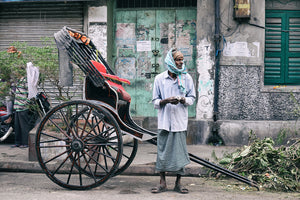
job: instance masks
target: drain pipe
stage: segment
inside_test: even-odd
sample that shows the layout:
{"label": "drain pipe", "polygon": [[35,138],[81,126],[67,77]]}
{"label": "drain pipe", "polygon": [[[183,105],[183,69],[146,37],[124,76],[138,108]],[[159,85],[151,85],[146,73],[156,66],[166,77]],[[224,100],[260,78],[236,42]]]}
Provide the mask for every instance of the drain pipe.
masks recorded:
{"label": "drain pipe", "polygon": [[213,115],[213,119],[215,123],[218,119],[218,105],[219,87],[219,65],[220,55],[218,51],[220,46],[220,38],[221,40],[220,31],[220,0],[215,0],[215,33],[214,37],[215,43],[215,77],[214,92],[214,96]]}
{"label": "drain pipe", "polygon": [[224,143],[223,139],[219,136],[218,131],[219,133],[219,127],[217,122],[219,113],[218,108],[219,88],[219,69],[220,53],[219,53],[221,37],[220,30],[220,0],[215,0],[215,33],[214,37],[215,43],[215,74],[214,95],[213,114],[212,134],[208,140],[209,144],[220,145],[224,145]]}

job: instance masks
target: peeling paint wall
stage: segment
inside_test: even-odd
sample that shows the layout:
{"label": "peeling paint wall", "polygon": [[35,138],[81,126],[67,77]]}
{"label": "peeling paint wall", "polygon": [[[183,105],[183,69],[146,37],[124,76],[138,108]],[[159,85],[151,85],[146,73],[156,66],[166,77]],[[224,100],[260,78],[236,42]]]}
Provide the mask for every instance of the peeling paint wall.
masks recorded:
{"label": "peeling paint wall", "polygon": [[[277,128],[272,129],[273,133],[280,130],[280,126],[274,126],[279,121],[294,120],[295,116],[291,114],[294,105],[289,98],[289,91],[294,91],[299,102],[299,86],[285,88],[275,91],[272,86],[264,86],[264,66],[265,30],[249,23],[265,27],[265,7],[277,9],[283,8],[283,4],[287,9],[294,9],[300,6],[299,1],[277,0],[251,0],[251,17],[249,21],[239,22],[233,19],[233,0],[222,0],[220,4],[220,27],[222,35],[221,46],[218,51],[221,55],[220,61],[218,105],[219,113],[219,133],[225,139],[227,144],[238,145],[246,142],[249,130],[257,130],[262,137],[269,134],[270,129],[265,129],[264,125]],[[144,91],[151,92],[154,69],[152,63],[161,65],[158,71],[163,70],[163,59],[168,49],[175,45],[184,52],[187,61],[197,62],[195,70],[191,71],[198,94],[195,108],[193,108],[195,113],[188,137],[191,143],[206,143],[213,128],[212,124],[213,119],[215,76],[215,37],[214,33],[215,23],[214,15],[215,15],[214,1],[206,0],[197,0],[197,21],[190,20],[190,26],[196,26],[197,33],[192,33],[182,27],[186,22],[176,18],[176,23],[162,21],[158,22],[156,27],[150,25],[150,21],[145,24],[145,20],[150,20],[147,14],[153,12],[146,9],[143,14],[144,18],[139,17],[143,23],[129,22],[127,18],[123,24],[118,22],[114,41],[117,45],[115,65],[115,71],[119,76],[133,80],[137,79],[128,91],[133,93],[132,111],[142,109],[142,113],[132,113],[140,116],[145,113],[154,116],[151,110],[142,106],[140,102],[150,105],[151,95],[146,96]],[[101,6],[97,8],[89,7],[89,34],[102,54],[106,57],[107,27],[106,20],[102,12],[105,6]],[[146,41],[151,39],[151,45],[159,45],[160,54],[153,59],[152,52],[145,51],[137,52],[136,47],[137,41]],[[156,19],[164,20],[169,16],[165,13]],[[155,29],[157,33],[151,38]],[[125,11],[130,14],[136,11]],[[150,78],[145,75],[150,73]],[[192,50],[196,45],[196,51]],[[197,138],[194,142],[191,138]],[[189,16],[184,12],[185,17]]]}
{"label": "peeling paint wall", "polygon": [[[273,86],[266,86],[264,83],[264,69],[265,29],[257,26],[265,27],[265,9],[296,9],[300,10],[299,1],[280,0],[282,1],[270,0],[263,1],[257,0],[251,0],[251,18],[247,21],[238,21],[233,18],[233,0],[227,0],[220,1],[220,18],[221,42],[220,49],[215,50],[214,25],[214,2],[206,0],[198,0],[197,11],[197,72],[199,75],[197,82],[198,90],[197,111],[196,118],[201,126],[211,128],[203,129],[199,128],[191,137],[196,138],[201,138],[200,142],[205,143],[214,128],[211,123],[213,115],[214,92],[215,54],[217,50],[221,54],[220,62],[218,96],[218,117],[217,126],[218,132],[225,142],[225,144],[236,145],[247,144],[248,134],[250,130],[256,130],[257,136],[262,138],[268,136],[276,137],[282,127],[275,125],[280,122],[291,120],[290,127],[292,131],[295,127],[293,126],[298,124],[297,118],[294,114],[295,104],[290,97],[289,91],[293,91],[298,102],[300,98],[299,92],[300,86],[291,86],[277,89],[273,89]],[[266,127],[275,127],[272,134]]]}
{"label": "peeling paint wall", "polygon": [[219,117],[223,120],[296,120],[295,116],[291,114],[292,110],[295,106],[291,100],[289,93],[292,89],[297,97],[300,87],[298,86],[289,86],[288,89],[278,90],[274,90],[272,86],[268,86],[264,84],[264,71],[265,29],[250,24],[254,24],[263,27],[265,26],[265,9],[291,9],[293,5],[300,5],[295,1],[289,1],[285,0],[279,1],[264,1],[255,0],[251,1],[251,17],[249,21],[239,22],[233,19],[231,15],[233,7],[233,2],[229,0],[221,1],[221,31],[224,35],[224,48],[221,55],[220,67],[219,108]]}
{"label": "peeling paint wall", "polygon": [[197,82],[198,84],[198,91],[197,114],[197,119],[211,119],[213,116],[213,112],[214,90],[214,79],[213,74],[214,64],[215,64],[213,60],[214,58],[210,55],[213,50],[212,45],[205,39],[201,41],[200,41],[198,45],[197,46],[197,72],[199,73],[199,77]]}
{"label": "peeling paint wall", "polygon": [[[115,16],[115,20],[114,24],[115,28],[114,65],[116,74],[123,78],[130,79],[131,86],[125,86],[126,91],[131,95],[132,99],[130,110],[133,117],[156,117],[157,113],[153,106],[152,101],[153,83],[156,75],[167,69],[164,62],[167,52],[172,48],[177,47],[184,55],[184,60],[190,74],[195,80],[197,76],[195,64],[196,62],[196,9],[160,9],[138,10],[127,11],[123,10],[117,10]],[[195,106],[189,108],[189,115],[195,117]]]}
{"label": "peeling paint wall", "polygon": [[[214,45],[214,1],[203,0],[198,1],[197,10],[197,59],[196,59],[198,78],[195,84],[197,86],[198,94],[196,110],[196,119],[206,122],[211,121],[213,116],[214,92],[214,72],[215,68]],[[203,138],[203,135],[207,134],[205,129],[205,133],[201,132],[197,133]]]}
{"label": "peeling paint wall", "polygon": [[[255,0],[251,0],[251,17],[249,21],[239,22],[232,18],[233,5],[233,1],[225,0],[221,2],[221,31],[224,36],[220,63],[219,90],[218,109],[219,107],[219,133],[227,145],[240,145],[247,144],[248,133],[252,130],[259,138],[270,137],[277,138],[279,133],[284,129],[287,133],[287,137],[294,137],[291,130],[296,130],[299,125],[298,117],[295,113],[296,104],[291,100],[290,91],[293,91],[298,103],[300,99],[300,86],[290,86],[273,90],[273,86],[268,86],[264,84],[264,62],[265,40],[265,29],[260,27],[265,27],[265,9],[296,9],[300,9],[298,1],[280,0],[282,1],[270,0],[263,1]],[[281,126],[285,123],[286,127]]]}
{"label": "peeling paint wall", "polygon": [[136,77],[136,63],[135,59],[136,39],[136,34],[135,32],[136,28],[135,23],[117,23],[116,27],[115,40],[117,51],[116,55],[117,59],[115,63],[116,74],[121,77],[123,78],[130,79],[135,79]]}
{"label": "peeling paint wall", "polygon": [[264,61],[264,43],[265,39],[264,34],[265,30],[248,24],[249,23],[264,27],[265,25],[265,2],[256,0],[251,1],[251,19],[248,21],[244,21],[240,22],[233,19],[233,12],[234,2],[231,0],[220,1],[220,27],[222,35],[221,48],[221,52],[220,65],[251,65],[255,66],[259,65],[263,65]]}
{"label": "peeling paint wall", "polygon": [[88,34],[95,45],[100,52],[102,56],[106,59],[107,55],[107,6],[102,6],[98,7],[89,7],[88,12]]}

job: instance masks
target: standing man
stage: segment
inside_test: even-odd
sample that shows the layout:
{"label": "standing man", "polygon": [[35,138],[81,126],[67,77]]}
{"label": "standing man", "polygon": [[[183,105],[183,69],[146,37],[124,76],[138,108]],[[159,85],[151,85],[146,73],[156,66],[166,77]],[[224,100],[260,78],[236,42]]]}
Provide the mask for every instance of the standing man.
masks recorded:
{"label": "standing man", "polygon": [[156,169],[160,174],[160,185],[151,190],[152,193],[158,193],[166,191],[167,187],[165,175],[166,172],[175,172],[177,176],[175,184],[174,191],[181,193],[188,193],[188,189],[184,188],[181,184],[181,177],[184,173],[184,167],[190,163],[186,145],[186,140],[188,120],[188,107],[194,103],[196,95],[195,94],[195,90],[192,78],[187,72],[183,60],[184,58],[182,53],[176,49],[172,49],[168,53],[165,59],[165,63],[167,67],[167,70],[156,76],[153,89],[153,97],[152,101],[156,110],[158,108],[158,125],[157,148],[157,154]]}

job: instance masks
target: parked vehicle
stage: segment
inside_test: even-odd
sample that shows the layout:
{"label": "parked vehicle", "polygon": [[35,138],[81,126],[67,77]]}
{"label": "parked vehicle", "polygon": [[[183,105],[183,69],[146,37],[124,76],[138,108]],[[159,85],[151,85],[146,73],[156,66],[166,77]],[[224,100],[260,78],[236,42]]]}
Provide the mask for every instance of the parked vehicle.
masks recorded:
{"label": "parked vehicle", "polygon": [[[13,113],[9,114],[6,108],[6,106],[1,106],[0,109],[0,142],[2,142],[6,140],[14,131],[14,115]],[[50,103],[46,95],[42,92],[38,93],[35,99],[35,102],[38,106],[38,112],[40,117],[42,117],[46,115],[46,114],[50,109]],[[13,119],[8,122],[10,123],[5,123],[5,122],[11,115],[12,118]]]}
{"label": "parked vehicle", "polygon": [[[8,114],[7,109],[6,111],[6,106],[2,106],[1,108],[0,106],[0,142],[2,142],[8,138],[11,134],[13,131],[13,123],[14,125],[13,113],[12,115]],[[10,123],[5,123],[5,121],[10,117],[8,116],[12,116],[12,121],[11,119]]]}

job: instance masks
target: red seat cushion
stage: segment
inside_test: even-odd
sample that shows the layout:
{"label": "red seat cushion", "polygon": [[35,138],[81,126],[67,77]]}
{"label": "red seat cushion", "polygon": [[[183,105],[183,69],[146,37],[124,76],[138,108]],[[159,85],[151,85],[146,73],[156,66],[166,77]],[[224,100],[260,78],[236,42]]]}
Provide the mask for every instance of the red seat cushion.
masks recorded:
{"label": "red seat cushion", "polygon": [[107,78],[108,78],[119,81],[119,82],[126,83],[130,85],[130,81],[126,79],[121,78],[115,75],[109,74],[108,75],[106,67],[103,64],[96,61],[91,60],[91,61],[94,66],[101,74],[103,76]]}
{"label": "red seat cushion", "polygon": [[91,60],[91,61],[94,66],[101,74],[101,75],[109,79],[107,79],[106,80],[110,85],[116,89],[118,93],[120,98],[125,101],[129,102],[131,101],[131,97],[129,93],[126,92],[122,85],[116,83],[111,81],[110,79],[119,81],[120,82],[130,84],[130,81],[126,79],[121,78],[115,75],[107,74],[107,71],[104,65],[103,64],[96,61]]}
{"label": "red seat cushion", "polygon": [[117,91],[119,95],[119,99],[120,98],[125,101],[130,102],[131,102],[131,98],[130,94],[126,92],[124,88],[123,89],[122,85],[117,84],[109,80],[106,81],[110,84],[110,86],[115,88]]}
{"label": "red seat cushion", "polygon": [[97,70],[101,73],[107,73],[106,67],[101,63],[97,62],[98,61],[91,60],[92,63]]}

